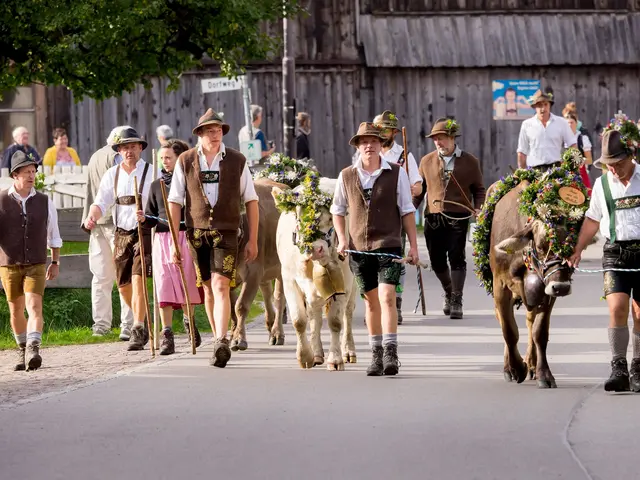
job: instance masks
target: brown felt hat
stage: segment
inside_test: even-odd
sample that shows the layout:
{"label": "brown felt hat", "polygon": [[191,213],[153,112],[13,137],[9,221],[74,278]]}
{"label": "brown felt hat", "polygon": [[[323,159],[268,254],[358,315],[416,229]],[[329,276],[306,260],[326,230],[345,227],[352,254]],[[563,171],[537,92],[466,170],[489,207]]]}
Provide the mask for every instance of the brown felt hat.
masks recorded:
{"label": "brown felt hat", "polygon": [[350,139],[349,144],[355,147],[358,145],[358,141],[361,137],[368,136],[378,137],[382,142],[384,139],[381,135],[380,128],[376,126],[372,123],[366,122],[362,122],[359,127],[357,133]]}
{"label": "brown felt hat", "polygon": [[197,126],[193,130],[193,135],[199,135],[199,129],[204,126],[213,124],[220,125],[223,131],[223,135],[226,135],[230,131],[230,126],[223,121],[221,116],[217,113],[213,111],[213,109],[209,108],[204,115],[200,118]]}
{"label": "brown felt hat", "polygon": [[625,148],[625,145],[618,130],[609,130],[602,135],[602,149],[600,158],[594,162],[595,167],[602,168],[603,163],[605,165],[614,164],[631,156]]}
{"label": "brown felt hat", "polygon": [[399,130],[400,128],[398,124],[398,120],[396,115],[392,111],[386,110],[381,114],[376,116],[373,121],[374,125],[382,129],[394,129]]}
{"label": "brown felt hat", "polygon": [[431,133],[426,138],[431,138],[439,134],[442,134],[453,137],[457,137],[460,136],[460,125],[456,120],[452,119],[442,118],[437,119],[432,128]]}
{"label": "brown felt hat", "polygon": [[545,93],[540,90],[538,90],[529,100],[530,105],[533,107],[539,103],[546,101],[552,105],[554,104],[553,95],[552,93]]}

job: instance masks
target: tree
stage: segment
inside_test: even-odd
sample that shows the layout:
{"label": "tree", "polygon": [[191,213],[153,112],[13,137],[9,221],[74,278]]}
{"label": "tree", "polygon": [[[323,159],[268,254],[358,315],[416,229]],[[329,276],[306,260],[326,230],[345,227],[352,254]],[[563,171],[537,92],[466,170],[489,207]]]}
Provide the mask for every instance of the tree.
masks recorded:
{"label": "tree", "polygon": [[280,39],[267,35],[261,27],[263,23],[295,15],[300,11],[299,0],[0,0],[0,92],[31,83],[66,86],[80,100],[84,95],[100,100],[132,90],[138,82],[148,86],[152,77],[169,77],[172,88],[177,88],[181,72],[202,66],[202,59],[208,57],[219,64],[223,75],[235,76],[249,60],[267,58],[279,47]]}

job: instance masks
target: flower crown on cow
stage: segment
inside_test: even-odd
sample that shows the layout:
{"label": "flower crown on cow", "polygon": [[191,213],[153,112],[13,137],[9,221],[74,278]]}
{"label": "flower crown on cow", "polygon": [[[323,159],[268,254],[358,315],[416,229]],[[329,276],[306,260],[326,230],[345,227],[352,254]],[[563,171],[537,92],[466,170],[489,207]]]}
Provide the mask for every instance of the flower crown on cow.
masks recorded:
{"label": "flower crown on cow", "polygon": [[606,132],[615,130],[619,132],[622,144],[624,149],[628,154],[633,155],[637,150],[640,144],[640,132],[637,125],[627,117],[627,115],[619,111],[603,130],[601,136],[605,134]]}
{"label": "flower crown on cow", "polygon": [[297,187],[303,180],[308,173],[313,170],[306,161],[294,159],[278,153],[274,153],[268,157],[265,168],[256,173],[254,179],[267,178],[273,181],[285,184],[292,188]]}

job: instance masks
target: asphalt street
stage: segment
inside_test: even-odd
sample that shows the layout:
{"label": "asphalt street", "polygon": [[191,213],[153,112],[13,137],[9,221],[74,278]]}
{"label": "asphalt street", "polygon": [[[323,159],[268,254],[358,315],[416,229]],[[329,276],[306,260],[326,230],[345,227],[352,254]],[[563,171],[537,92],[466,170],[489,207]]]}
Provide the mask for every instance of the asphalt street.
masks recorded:
{"label": "asphalt street", "polygon": [[[428,310],[426,318],[412,313],[418,293],[412,267],[405,297],[405,324],[400,327],[400,376],[371,378],[364,373],[370,359],[361,300],[353,322],[359,361],[342,372],[329,372],[323,367],[302,371],[295,360],[295,334],[287,323],[285,347],[268,347],[266,331],[259,324],[250,330],[248,351],[236,353],[225,370],[208,366],[212,343],[205,344],[195,357],[186,352],[120,374],[108,380],[37,399],[20,406],[0,409],[0,479],[171,479],[175,478],[296,479],[602,479],[636,478],[635,433],[640,395],[605,393],[601,382],[608,376],[607,309],[602,299],[602,275],[576,273],[572,296],[557,301],[552,320],[548,362],[559,386],[553,390],[538,390],[535,381],[507,384],[502,376],[503,342],[490,297],[479,289],[470,264],[462,320],[452,320],[441,315],[441,290],[432,272],[424,272]],[[521,354],[526,350],[526,331],[523,311],[518,312]],[[594,246],[584,260],[584,268],[598,268],[598,246]],[[326,351],[329,334],[322,333]]]}

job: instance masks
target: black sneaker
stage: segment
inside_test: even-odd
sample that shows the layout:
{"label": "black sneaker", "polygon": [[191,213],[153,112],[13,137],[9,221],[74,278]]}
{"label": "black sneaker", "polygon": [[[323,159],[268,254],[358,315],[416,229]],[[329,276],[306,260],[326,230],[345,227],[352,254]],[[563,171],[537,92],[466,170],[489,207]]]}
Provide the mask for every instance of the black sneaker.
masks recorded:
{"label": "black sneaker", "polygon": [[227,338],[217,339],[214,345],[213,355],[210,360],[210,365],[220,368],[224,368],[230,359],[231,357],[231,350],[229,346],[229,341]]}
{"label": "black sneaker", "polygon": [[162,334],[162,340],[159,355],[170,355],[175,353],[174,335],[172,331],[168,329],[163,329]]}
{"label": "black sneaker", "polygon": [[20,344],[17,349],[16,352],[16,363],[14,367],[14,371],[26,371],[25,354],[26,344]]}
{"label": "black sneaker", "polygon": [[36,343],[31,344],[27,345],[25,353],[25,362],[27,371],[36,370],[40,367],[42,363],[42,359],[39,353],[40,344]]}
{"label": "black sneaker", "polygon": [[[194,321],[194,331],[195,345],[197,349],[201,344],[201,336],[199,331]],[[189,320],[187,316],[183,316],[183,325],[186,332],[189,338],[189,342],[191,343],[190,330]]]}
{"label": "black sneaker", "polygon": [[605,391],[624,392],[630,390],[629,375],[627,360],[624,358],[618,358],[611,361],[612,372],[609,379],[605,382],[604,387]]}
{"label": "black sneaker", "polygon": [[383,346],[373,346],[372,349],[372,360],[370,365],[367,369],[367,376],[383,376]]}
{"label": "black sneaker", "polygon": [[144,349],[145,342],[144,335],[144,327],[140,326],[134,326],[131,330],[131,334],[127,350],[130,351],[139,351]]}
{"label": "black sneaker", "polygon": [[400,364],[397,353],[397,344],[389,344],[384,347],[383,362],[383,371],[384,375],[397,375],[399,371]]}
{"label": "black sneaker", "polygon": [[640,392],[640,359],[637,358],[632,360],[630,371],[630,388],[632,392]]}

